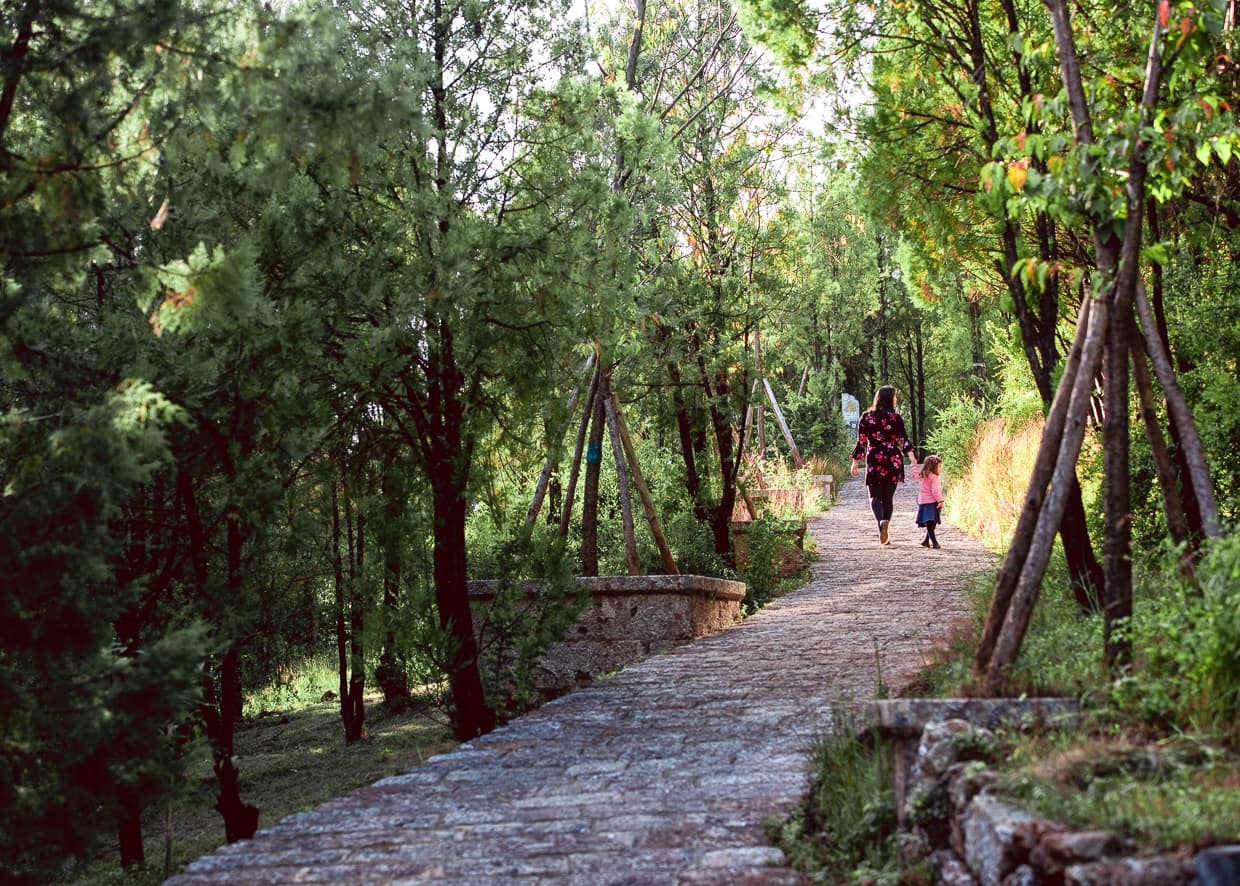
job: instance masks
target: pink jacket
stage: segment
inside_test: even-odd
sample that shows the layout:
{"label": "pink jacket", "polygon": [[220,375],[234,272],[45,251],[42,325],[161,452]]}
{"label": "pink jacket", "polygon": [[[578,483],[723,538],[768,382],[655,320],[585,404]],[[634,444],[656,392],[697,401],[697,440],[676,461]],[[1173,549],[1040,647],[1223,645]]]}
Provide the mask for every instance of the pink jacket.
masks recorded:
{"label": "pink jacket", "polygon": [[918,504],[937,503],[944,500],[939,474],[921,472],[918,496]]}

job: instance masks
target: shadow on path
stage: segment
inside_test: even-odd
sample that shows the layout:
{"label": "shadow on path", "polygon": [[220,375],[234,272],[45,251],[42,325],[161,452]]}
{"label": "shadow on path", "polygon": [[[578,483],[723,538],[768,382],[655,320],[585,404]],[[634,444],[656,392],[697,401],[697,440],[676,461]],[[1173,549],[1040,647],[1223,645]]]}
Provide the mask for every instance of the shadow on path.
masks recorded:
{"label": "shadow on path", "polygon": [[862,483],[855,479],[843,484],[838,505],[809,524],[818,552],[811,582],[728,630],[644,661],[595,686],[572,693],[427,763],[282,821],[245,842],[225,847],[192,863],[172,884],[220,883],[683,884],[790,884],[803,882],[764,837],[763,819],[789,813],[805,789],[807,760],[815,734],[829,730],[832,706],[873,699],[879,674],[890,687],[906,684],[964,611],[961,591],[966,575],[993,565],[981,546],[950,525],[940,530],[941,551],[920,548],[913,484],[899,488],[890,545],[880,547]]}

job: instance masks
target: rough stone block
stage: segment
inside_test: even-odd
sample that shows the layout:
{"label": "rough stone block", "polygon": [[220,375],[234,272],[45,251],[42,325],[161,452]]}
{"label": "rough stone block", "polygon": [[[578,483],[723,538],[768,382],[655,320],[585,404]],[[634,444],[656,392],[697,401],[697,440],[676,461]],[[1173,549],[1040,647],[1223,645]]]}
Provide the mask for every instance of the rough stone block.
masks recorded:
{"label": "rough stone block", "polygon": [[1014,841],[1014,833],[1018,826],[1033,819],[1030,815],[986,793],[981,793],[970,803],[963,822],[965,859],[982,886],[1000,886],[1004,877],[1025,861]]}
{"label": "rough stone block", "polygon": [[1196,864],[1196,871],[1200,886],[1234,886],[1240,882],[1240,845],[1207,848],[1198,854]]}

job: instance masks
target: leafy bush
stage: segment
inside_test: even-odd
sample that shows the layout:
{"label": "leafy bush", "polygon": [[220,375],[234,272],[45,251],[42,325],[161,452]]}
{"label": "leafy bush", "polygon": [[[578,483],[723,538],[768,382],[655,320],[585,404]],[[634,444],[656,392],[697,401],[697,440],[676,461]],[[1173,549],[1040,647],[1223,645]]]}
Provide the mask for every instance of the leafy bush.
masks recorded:
{"label": "leafy bush", "polygon": [[1217,735],[1240,745],[1240,531],[1209,542],[1196,571],[1201,591],[1193,590],[1175,567],[1176,552],[1170,552],[1162,570],[1146,581],[1147,595],[1136,603],[1128,631],[1134,647],[1134,666],[1131,674],[1116,682],[1114,696],[1119,706],[1156,725]]}
{"label": "leafy bush", "polygon": [[968,397],[958,396],[937,413],[934,428],[927,436],[928,451],[939,455],[944,460],[948,473],[953,476],[953,465],[957,473],[972,461],[977,430],[990,415],[989,410],[982,404],[977,403]]}

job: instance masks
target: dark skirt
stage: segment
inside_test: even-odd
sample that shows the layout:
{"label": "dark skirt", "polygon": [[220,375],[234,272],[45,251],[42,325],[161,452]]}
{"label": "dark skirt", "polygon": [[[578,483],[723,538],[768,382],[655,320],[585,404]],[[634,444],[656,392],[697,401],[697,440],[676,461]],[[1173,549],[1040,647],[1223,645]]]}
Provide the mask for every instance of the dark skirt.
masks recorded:
{"label": "dark skirt", "polygon": [[941,522],[939,515],[940,505],[937,503],[926,503],[920,505],[917,515],[916,522],[918,526],[924,526],[928,523],[932,522],[937,523]]}

